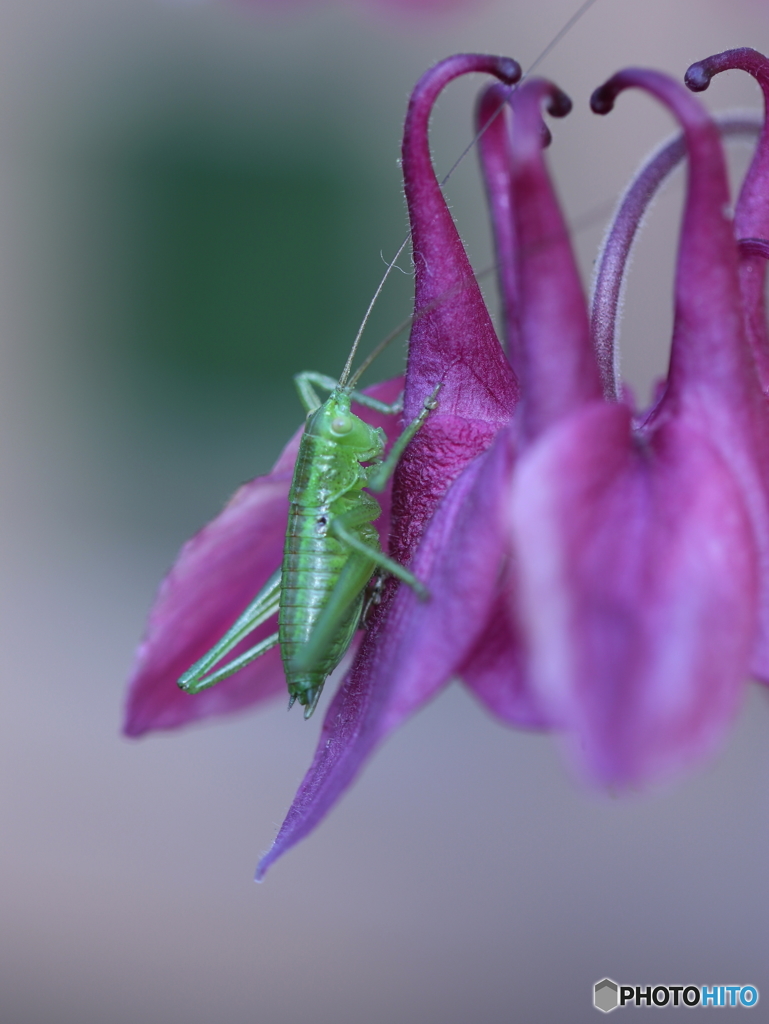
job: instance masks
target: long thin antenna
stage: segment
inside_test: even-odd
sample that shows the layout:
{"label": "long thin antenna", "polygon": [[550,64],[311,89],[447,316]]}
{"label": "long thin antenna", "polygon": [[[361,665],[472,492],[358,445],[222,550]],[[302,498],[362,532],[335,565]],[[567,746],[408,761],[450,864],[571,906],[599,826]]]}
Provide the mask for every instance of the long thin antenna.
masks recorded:
{"label": "long thin antenna", "polygon": [[[365,372],[381,353],[385,349],[405,330],[422,317],[437,307],[465,286],[461,284],[450,289],[405,319],[392,330],[366,357],[356,371],[349,379],[347,385],[351,390]],[[477,282],[497,269],[497,265],[493,264],[473,276]]]}
{"label": "long thin antenna", "polygon": [[[347,388],[353,389],[364,373],[387,347],[404,331],[414,323],[460,291],[465,285],[459,284],[447,290],[439,296],[399,323],[366,357],[347,382]],[[570,235],[573,237],[610,214],[617,204],[617,196],[597,204],[571,220]],[[473,278],[478,282],[498,270],[500,264],[494,263],[475,273]],[[547,246],[552,239],[544,238],[538,242],[537,247]]]}
{"label": "long thin antenna", "polygon": [[339,381],[339,387],[344,387],[347,381],[354,357],[362,336],[375,304],[392,270],[407,244],[410,238],[410,231],[401,244],[393,259],[389,264],[371,300],[353,343],[351,350]]}
{"label": "long thin antenna", "polygon": [[[575,25],[598,0],[585,0],[556,35],[541,52],[524,73],[518,84],[507,86],[507,92],[499,107],[482,128],[477,132],[439,183],[441,188],[445,186],[456,170],[492,123],[504,108],[509,97],[520,82],[525,81]],[[399,247],[393,259],[388,265],[368,307],[355,339],[351,350],[339,381],[339,387],[345,387],[358,346],[375,304],[394,266],[411,238],[411,231],[409,230]],[[361,375],[357,373],[355,380]]]}
{"label": "long thin antenna", "polygon": [[522,81],[529,77],[532,73],[546,58],[550,53],[579,20],[584,16],[597,0],[585,0],[585,1],[529,67],[525,72],[521,80]]}

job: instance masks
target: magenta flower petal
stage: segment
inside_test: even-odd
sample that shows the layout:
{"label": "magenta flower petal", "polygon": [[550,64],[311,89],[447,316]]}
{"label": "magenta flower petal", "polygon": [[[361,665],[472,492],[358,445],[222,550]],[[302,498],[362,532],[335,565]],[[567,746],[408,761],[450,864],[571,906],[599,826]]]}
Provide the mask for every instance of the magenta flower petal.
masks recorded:
{"label": "magenta flower petal", "polygon": [[511,158],[508,102],[510,98],[510,88],[494,82],[482,92],[476,108],[476,131],[480,134],[478,144],[479,157],[491,216],[497,263],[496,269],[502,306],[505,340],[510,361],[516,373],[520,373],[521,351],[519,316],[518,273],[518,250],[512,206]]}
{"label": "magenta flower petal", "polygon": [[[411,335],[405,394],[405,420],[414,418],[439,382],[443,383],[438,406],[406,450],[395,474],[390,552],[429,586],[433,598],[421,606],[408,588],[390,582],[353,667],[328,711],[316,756],[270,852],[261,861],[256,877],[262,878],[269,865],[314,828],[349,785],[377,743],[402,720],[429,699],[459,667],[476,640],[493,601],[501,551],[500,502],[507,475],[499,465],[512,457],[509,444],[501,443],[481,459],[502,425],[510,421],[518,396],[517,381],[503,353],[433,169],[428,142],[428,117],[440,91],[455,77],[470,72],[488,72],[507,82],[516,81],[521,69],[510,59],[477,55],[460,55],[443,61],[424,75],[412,94],[404,132],[403,170],[412,231],[415,272],[415,319]],[[489,475],[486,499],[493,528],[475,531],[462,550],[458,537],[465,535],[474,498],[482,499],[473,483],[484,473]],[[456,581],[466,571],[466,587]]]}
{"label": "magenta flower petal", "polygon": [[[756,431],[761,397],[742,323],[735,241],[725,211],[728,196],[725,169],[717,130],[699,105],[673,80],[653,72],[632,69],[618,74],[593,95],[593,110],[608,112],[622,89],[640,86],[666,104],[683,124],[690,171],[676,281],[676,319],[668,386],[644,427],[633,432],[630,410],[620,404],[586,400],[585,386],[573,393],[571,415],[552,414],[516,471],[511,516],[520,587],[519,611],[525,624],[534,681],[549,713],[566,731],[575,755],[594,779],[618,785],[633,784],[687,762],[714,746],[733,713],[755,644],[760,538],[766,527],[766,507],[757,458]],[[547,351],[559,310],[538,316],[536,308],[522,318],[525,351]],[[538,274],[552,279],[533,291],[522,289],[524,307],[547,293],[565,316],[577,316],[573,295],[557,299],[558,266],[540,263]],[[524,376],[523,405],[540,399],[548,366],[538,358],[529,364],[541,381],[538,389]],[[520,233],[523,265],[532,259]],[[519,220],[536,220],[536,211],[525,209]],[[584,352],[581,329],[572,343]],[[585,380],[581,364],[576,364],[575,381]]]}
{"label": "magenta flower petal", "polygon": [[552,715],[547,712],[543,700],[531,685],[529,665],[525,643],[518,617],[512,613],[517,604],[509,567],[499,582],[494,601],[486,618],[486,624],[464,662],[457,670],[459,677],[488,710],[506,724],[520,728],[533,729],[551,728],[554,723]]}
{"label": "magenta flower petal", "polygon": [[711,751],[732,718],[742,690],[754,636],[757,580],[755,543],[738,483],[722,456],[689,416],[669,417],[643,446],[632,442],[630,412],[624,406],[594,404],[550,430],[522,459],[517,470],[512,511],[523,592],[520,604],[532,642],[533,672],[550,715],[567,726],[574,756],[595,780],[616,785],[631,785],[670,770]]}
{"label": "magenta flower petal", "polygon": [[365,637],[356,663],[338,692],[328,712],[315,758],[270,852],[261,861],[257,877],[262,877],[269,865],[314,828],[348,786],[378,743],[439,691],[469,657],[494,607],[505,531],[504,508],[514,452],[507,431],[502,431],[490,450],[475,459],[453,483],[427,527],[412,564],[413,572],[430,588],[430,601],[420,603],[410,589],[400,585],[390,603],[386,617],[380,616]]}
{"label": "magenta flower petal", "polygon": [[407,565],[425,523],[449,485],[472,458],[487,448],[500,426],[508,421],[517,402],[518,384],[497,338],[472,269],[432,167],[428,138],[429,115],[440,92],[454,77],[473,72],[485,72],[511,84],[520,76],[520,67],[509,58],[470,54],[446,58],[423,76],[412,93],[405,125],[402,155],[405,189],[411,224],[415,278],[415,319],[410,338],[405,394],[405,420],[413,420],[439,381],[443,383],[438,407],[406,451],[395,475],[391,553]]}
{"label": "magenta flower petal", "polygon": [[[133,737],[152,729],[170,729],[197,719],[238,710],[276,694],[285,686],[279,653],[277,648],[219,685],[193,697],[180,691],[175,681],[224,634],[280,564],[286,524],[291,473],[284,471],[255,479],[242,487],[222,513],[184,546],[172,570],[162,584],[149,618],[146,635],[139,649],[130,683],[124,732]],[[243,650],[276,629],[274,622],[269,622],[244,641]]]}
{"label": "magenta flower petal", "polygon": [[[223,635],[281,563],[288,512],[288,494],[301,431],[290,440],[271,473],[243,485],[220,514],[184,546],[158,593],[130,680],[124,731],[132,737],[154,729],[171,729],[198,719],[237,711],[285,691],[285,680],[277,647],[222,683],[193,696],[180,691],[175,681]],[[357,407],[356,411],[375,426],[382,426],[391,437],[396,433],[395,418]],[[383,401],[393,401],[403,388],[400,377],[367,390]],[[276,630],[275,618],[250,635],[234,653],[239,653]],[[386,531],[386,516],[376,524]]]}

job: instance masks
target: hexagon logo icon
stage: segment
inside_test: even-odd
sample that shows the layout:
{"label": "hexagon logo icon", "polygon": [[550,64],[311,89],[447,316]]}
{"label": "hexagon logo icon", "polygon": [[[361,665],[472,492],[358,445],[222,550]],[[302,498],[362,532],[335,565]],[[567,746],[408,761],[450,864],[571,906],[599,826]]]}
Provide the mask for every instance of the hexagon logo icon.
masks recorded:
{"label": "hexagon logo icon", "polygon": [[619,1006],[618,985],[609,978],[605,978],[594,985],[594,1006],[601,1011],[607,1013]]}

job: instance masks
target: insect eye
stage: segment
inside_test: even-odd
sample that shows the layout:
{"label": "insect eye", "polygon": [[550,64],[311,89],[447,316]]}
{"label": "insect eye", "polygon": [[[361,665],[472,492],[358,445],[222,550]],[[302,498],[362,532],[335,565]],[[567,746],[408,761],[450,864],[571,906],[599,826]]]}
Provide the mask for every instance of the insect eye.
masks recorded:
{"label": "insect eye", "polygon": [[343,416],[336,416],[331,423],[331,429],[336,434],[345,434],[350,432],[353,425],[351,417]]}

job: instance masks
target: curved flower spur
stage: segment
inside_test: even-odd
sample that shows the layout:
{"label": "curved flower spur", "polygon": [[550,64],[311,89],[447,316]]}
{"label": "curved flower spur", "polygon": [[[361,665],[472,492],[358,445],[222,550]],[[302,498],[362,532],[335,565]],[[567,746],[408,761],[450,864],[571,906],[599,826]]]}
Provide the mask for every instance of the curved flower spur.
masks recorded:
{"label": "curved flower spur", "polygon": [[[524,623],[532,682],[548,713],[569,738],[575,760],[598,782],[628,786],[666,772],[711,750],[732,718],[757,647],[760,578],[769,522],[763,476],[767,445],[765,408],[745,331],[724,161],[716,127],[683,88],[663,74],[632,68],[618,74],[593,94],[593,110],[607,114],[623,89],[639,87],[660,100],[682,124],[689,161],[689,178],[676,277],[676,313],[669,372],[663,395],[641,423],[625,404],[597,396],[600,378],[584,302],[577,302],[578,282],[561,235],[562,262],[537,258],[557,225],[555,199],[542,164],[531,158],[525,168],[526,145],[512,145],[516,227],[521,254],[520,295],[524,366],[521,409],[526,446],[514,478],[509,519],[521,593],[516,608]],[[521,106],[537,103],[536,93],[520,89],[515,100]]]}
{"label": "curved flower spur", "polygon": [[[739,260],[738,269],[744,321],[757,375],[765,397],[764,412],[769,417],[769,339],[765,293],[767,259],[769,255],[769,124],[766,113],[769,108],[769,59],[751,48],[739,48],[711,56],[690,66],[684,79],[691,91],[705,91],[714,76],[729,69],[744,70],[755,78],[763,92],[765,111],[763,127],[755,152],[735,205],[734,234],[738,244]],[[764,547],[762,561],[762,583],[759,613],[759,634],[750,670],[762,682],[769,683],[769,553]],[[765,443],[756,450],[761,461],[762,481],[765,492],[769,495],[769,452]]]}

